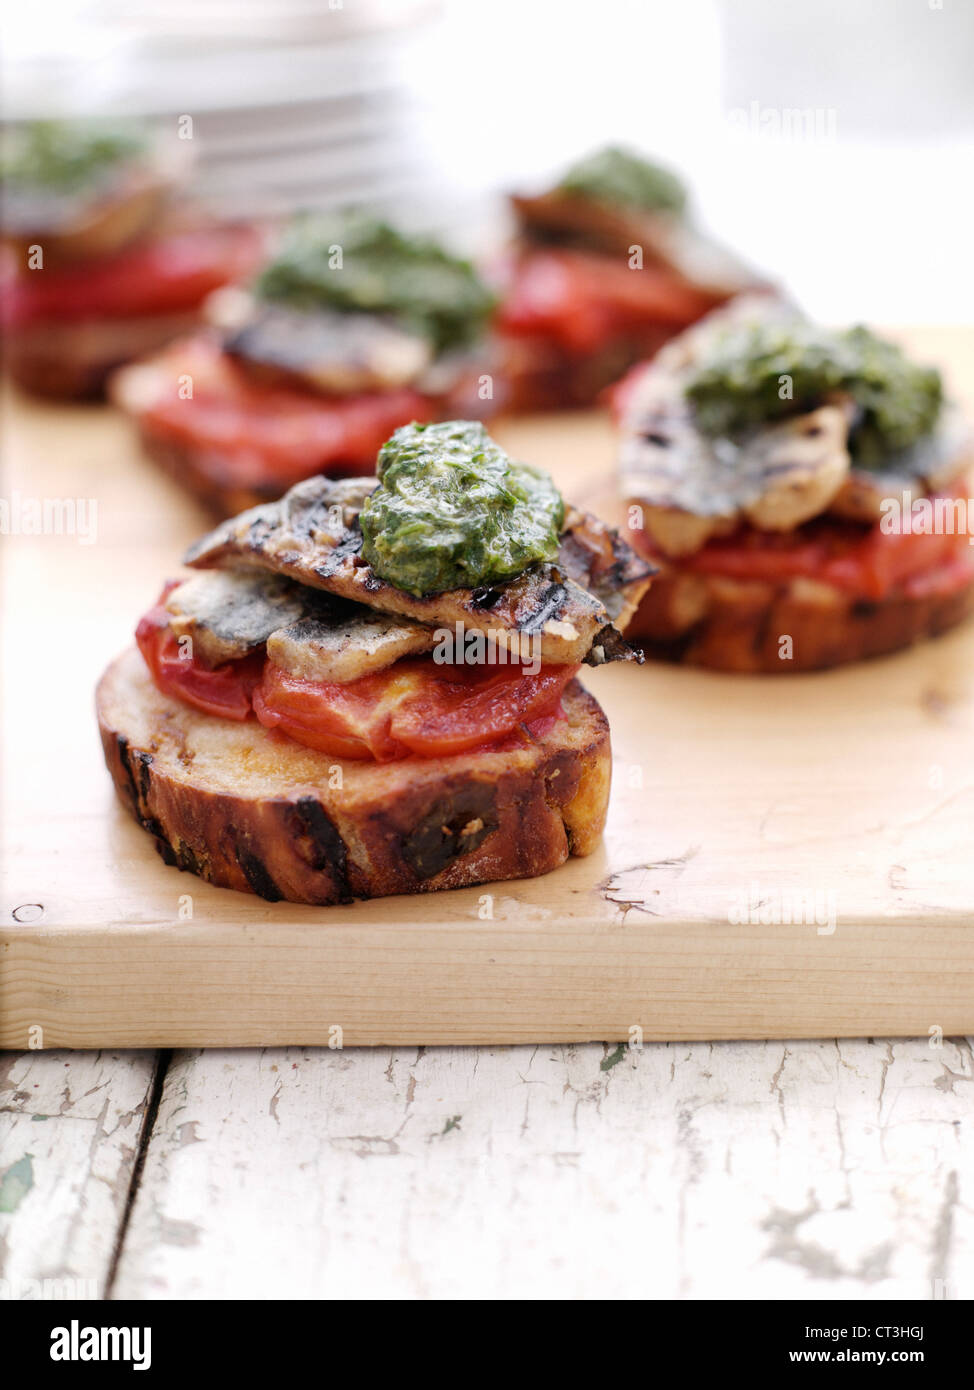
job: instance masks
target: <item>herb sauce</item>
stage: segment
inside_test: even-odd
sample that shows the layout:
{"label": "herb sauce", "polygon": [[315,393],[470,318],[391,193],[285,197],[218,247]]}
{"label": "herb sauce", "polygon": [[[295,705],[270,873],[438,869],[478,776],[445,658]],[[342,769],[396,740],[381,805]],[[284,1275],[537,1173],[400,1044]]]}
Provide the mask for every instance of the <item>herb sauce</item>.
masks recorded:
{"label": "herb sauce", "polygon": [[608,147],[572,165],[561,181],[559,188],[599,201],[657,211],[683,212],[686,202],[686,191],[681,181],[667,169],[644,160],[621,148]]}
{"label": "herb sauce", "polygon": [[534,563],[556,559],[564,513],[563,501],[547,473],[509,458],[479,422],[453,421],[433,424],[414,424],[398,429],[379,453],[377,467],[380,483],[360,513],[364,557],[380,578],[416,596],[459,588],[471,588],[518,575]]}
{"label": "herb sauce", "polygon": [[358,312],[389,316],[408,329],[430,340],[438,353],[472,343],[482,330],[495,301],[469,262],[452,256],[431,240],[406,236],[387,224],[359,213],[342,216],[307,215],[293,222],[277,256],[258,281],[258,293],[266,299],[309,310],[324,307],[350,313]]}
{"label": "herb sauce", "polygon": [[896,345],[860,326],[834,333],[796,319],[734,325],[717,334],[699,363],[689,373],[684,388],[700,429],[709,435],[734,437],[762,424],[815,409],[836,393],[850,396],[858,410],[848,440],[854,461],[861,467],[880,467],[892,455],[911,446],[935,430],[944,398],[940,372],[911,362]]}
{"label": "herb sauce", "polygon": [[37,121],[13,132],[3,159],[2,178],[11,184],[60,192],[74,192],[98,181],[113,173],[118,165],[135,159],[147,151],[148,135],[140,126],[118,123]]}

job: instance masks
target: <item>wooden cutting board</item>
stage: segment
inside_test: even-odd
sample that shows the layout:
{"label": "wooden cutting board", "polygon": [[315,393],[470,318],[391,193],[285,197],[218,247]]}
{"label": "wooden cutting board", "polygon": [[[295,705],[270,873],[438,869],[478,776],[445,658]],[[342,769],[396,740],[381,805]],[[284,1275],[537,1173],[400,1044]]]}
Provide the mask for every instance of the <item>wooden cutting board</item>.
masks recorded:
{"label": "wooden cutting board", "polygon": [[[599,851],[540,879],[325,909],[276,904],[212,887],[161,863],[148,836],[117,805],[101,757],[92,706],[93,685],[207,518],[140,457],[125,421],[106,408],[42,406],[7,400],[2,496],[96,499],[99,525],[94,545],[70,535],[4,536],[4,741],[0,1044],[6,1048],[309,1044],[357,1045],[955,1034],[974,1031],[974,624],[911,651],[848,670],[781,678],[740,678],[654,665],[587,672],[585,681],[604,705],[613,731],[614,783],[607,833]],[[611,492],[613,441],[607,418],[595,414],[515,421],[495,431],[515,453],[550,468],[568,494],[590,502]],[[955,390],[974,406],[974,333],[940,329],[905,334],[912,347],[948,367]]]}

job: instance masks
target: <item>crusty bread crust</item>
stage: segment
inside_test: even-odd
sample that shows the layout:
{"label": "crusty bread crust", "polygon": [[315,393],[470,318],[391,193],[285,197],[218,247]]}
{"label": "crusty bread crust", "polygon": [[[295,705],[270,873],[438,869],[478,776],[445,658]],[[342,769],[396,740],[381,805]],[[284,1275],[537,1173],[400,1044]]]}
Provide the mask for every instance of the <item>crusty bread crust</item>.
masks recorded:
{"label": "crusty bread crust", "polygon": [[[974,582],[911,595],[898,591],[879,601],[858,599],[818,581],[792,580],[787,582],[747,581],[682,571],[679,564],[664,564],[625,631],[626,641],[643,648],[647,656],[725,671],[778,674],[821,669],[892,652],[949,629],[974,610]],[[790,648],[781,641],[790,636]]]}
{"label": "crusty bread crust", "polygon": [[[144,452],[181,486],[193,494],[218,518],[233,516],[252,507],[278,499],[298,478],[276,478],[269,474],[260,480],[250,481],[241,479],[231,463],[214,453],[208,453],[156,433],[146,421],[140,420],[138,424],[140,444]],[[340,462],[319,471],[328,476],[340,477],[366,475],[374,471],[374,461],[366,468]]]}
{"label": "crusty bread crust", "polygon": [[176,313],[55,323],[43,322],[8,333],[3,352],[4,365],[15,382],[24,392],[51,399],[97,399],[103,395],[107,379],[115,369],[139,356],[159,350],[172,341],[197,327],[200,321],[200,311],[188,310]]}
{"label": "crusty bread crust", "polygon": [[249,719],[243,724],[199,713],[157,691],[138,652],[131,648],[110,666],[98,685],[96,704],[106,761],[121,800],[154,839],[164,860],[216,884],[276,900],[327,905],[368,897],[432,891],[543,874],[594,849],[604,828],[611,766],[608,723],[596,700],[573,680],[562,700],[566,716],[532,746],[511,751],[480,751],[439,760],[410,759],[385,765],[336,759],[303,747]]}
{"label": "crusty bread crust", "polygon": [[600,351],[580,357],[566,352],[553,343],[539,338],[513,336],[503,339],[503,363],[500,370],[505,410],[513,414],[590,408],[605,390],[616,383],[634,364],[654,355],[658,349],[678,332],[677,328],[661,324],[647,326],[640,334],[617,338]]}

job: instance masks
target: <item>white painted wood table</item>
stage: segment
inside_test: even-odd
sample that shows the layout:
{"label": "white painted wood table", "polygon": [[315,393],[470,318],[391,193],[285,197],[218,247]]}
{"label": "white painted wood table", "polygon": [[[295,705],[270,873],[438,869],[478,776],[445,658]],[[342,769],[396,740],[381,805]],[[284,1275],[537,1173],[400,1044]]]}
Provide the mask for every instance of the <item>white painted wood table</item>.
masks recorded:
{"label": "white painted wood table", "polygon": [[95,1297],[418,1298],[957,1298],[974,1296],[974,1057],[970,1039],[774,1043],[648,1044],[635,1053],[597,1045],[471,1048],[7,1054],[1,1102],[4,1121],[0,1160],[0,1239],[8,1293],[35,1297],[38,1283]]}

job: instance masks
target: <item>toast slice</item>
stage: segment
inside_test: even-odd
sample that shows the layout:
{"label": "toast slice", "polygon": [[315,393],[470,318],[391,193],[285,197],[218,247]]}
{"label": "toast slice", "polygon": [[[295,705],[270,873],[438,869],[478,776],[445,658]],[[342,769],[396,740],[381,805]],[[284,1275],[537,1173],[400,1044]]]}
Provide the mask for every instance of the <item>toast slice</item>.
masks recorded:
{"label": "toast slice", "polygon": [[121,365],[144,354],[160,350],[171,341],[188,333],[200,323],[199,310],[180,311],[125,318],[121,317],[59,322],[47,321],[10,331],[4,345],[4,366],[18,386],[27,393],[52,399],[95,399],[103,396],[108,376]]}
{"label": "toast slice", "polygon": [[605,823],[611,766],[608,722],[597,701],[574,680],[561,701],[565,717],[520,747],[495,748],[434,760],[412,758],[388,764],[342,760],[308,749],[250,720],[240,723],[203,714],[158,692],[138,651],[130,648],[109,667],[98,685],[96,707],[106,761],[123,803],[152,836],[165,861],[217,885],[299,903],[329,905],[364,898],[433,891],[545,874],[573,855],[584,856],[595,848]]}
{"label": "toast slice", "polygon": [[950,629],[974,610],[974,573],[965,585],[952,581],[938,584],[936,575],[921,589],[894,591],[880,600],[859,599],[828,584],[806,579],[785,581],[747,580],[682,571],[678,564],[664,565],[627,629],[626,638],[653,658],[730,672],[780,674],[823,669],[892,652]]}

